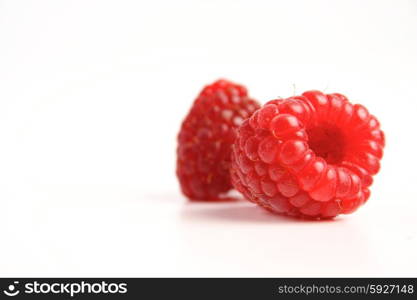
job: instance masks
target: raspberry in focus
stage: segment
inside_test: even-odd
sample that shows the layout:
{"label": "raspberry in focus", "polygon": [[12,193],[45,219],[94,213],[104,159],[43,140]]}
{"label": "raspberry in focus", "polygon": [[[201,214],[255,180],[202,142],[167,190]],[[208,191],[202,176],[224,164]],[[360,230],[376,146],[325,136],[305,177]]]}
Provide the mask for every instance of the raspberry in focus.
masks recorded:
{"label": "raspberry in focus", "polygon": [[340,214],[348,214],[353,212],[368,200],[374,175],[378,173],[385,143],[384,134],[377,119],[361,104],[351,104],[346,97],[340,94],[327,94],[317,91],[308,91],[299,96],[270,101],[256,112],[238,128],[238,136],[233,146],[231,176],[233,185],[249,200],[275,213],[291,216],[318,219],[332,218]]}
{"label": "raspberry in focus", "polygon": [[236,136],[236,129],[260,106],[257,102],[249,97],[245,87],[225,80],[219,80],[205,87],[198,96],[182,124],[178,137],[177,160],[177,167],[176,171],[182,191],[190,200],[203,200],[212,201],[225,199],[224,194],[228,192],[232,187],[230,179],[230,170],[231,148]]}

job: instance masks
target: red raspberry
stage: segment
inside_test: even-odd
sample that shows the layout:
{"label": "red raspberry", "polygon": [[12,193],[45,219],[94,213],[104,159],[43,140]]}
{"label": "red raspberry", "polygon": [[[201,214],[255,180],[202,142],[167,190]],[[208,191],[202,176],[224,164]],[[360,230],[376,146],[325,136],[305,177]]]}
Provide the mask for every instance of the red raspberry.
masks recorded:
{"label": "red raspberry", "polygon": [[177,160],[177,173],[183,193],[189,198],[195,200],[219,200],[224,199],[221,194],[228,192],[232,188],[229,171],[230,163],[231,147],[235,139],[238,126],[254,112],[260,106],[257,102],[249,98],[245,87],[225,80],[219,80],[205,87],[195,101],[190,111],[182,124],[178,137]]}
{"label": "red raspberry", "polygon": [[308,91],[299,96],[286,99],[272,100],[255,112],[249,120],[244,121],[238,131],[238,136],[233,146],[231,176],[233,185],[250,200],[271,211],[285,215],[312,218],[330,218],[340,214],[352,213],[370,197],[369,187],[372,183],[372,178],[379,170],[385,142],[378,120],[367,112],[366,108],[358,104],[352,105],[346,97],[340,94],[324,94],[318,91]]}

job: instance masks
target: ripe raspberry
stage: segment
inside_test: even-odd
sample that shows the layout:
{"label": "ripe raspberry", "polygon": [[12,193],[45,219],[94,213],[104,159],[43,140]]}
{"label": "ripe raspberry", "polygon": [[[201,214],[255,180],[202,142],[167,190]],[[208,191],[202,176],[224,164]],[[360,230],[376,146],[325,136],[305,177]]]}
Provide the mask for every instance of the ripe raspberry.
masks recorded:
{"label": "ripe raspberry", "polygon": [[372,183],[372,178],[379,170],[385,142],[378,120],[367,112],[366,108],[358,104],[352,105],[346,97],[340,94],[324,94],[318,91],[307,91],[300,96],[270,101],[255,113],[239,127],[238,136],[233,146],[231,176],[233,185],[251,201],[273,212],[286,215],[319,219],[324,218],[331,218],[339,214],[351,213],[368,200],[370,194],[369,187]]}
{"label": "ripe raspberry", "polygon": [[255,111],[260,106],[257,102],[249,98],[245,87],[223,80],[219,80],[205,87],[195,101],[190,111],[182,124],[178,137],[177,160],[177,175],[179,179],[182,191],[188,198],[195,200],[222,200],[222,194],[227,192],[232,188],[229,171],[230,163],[231,147],[235,139],[237,127]]}

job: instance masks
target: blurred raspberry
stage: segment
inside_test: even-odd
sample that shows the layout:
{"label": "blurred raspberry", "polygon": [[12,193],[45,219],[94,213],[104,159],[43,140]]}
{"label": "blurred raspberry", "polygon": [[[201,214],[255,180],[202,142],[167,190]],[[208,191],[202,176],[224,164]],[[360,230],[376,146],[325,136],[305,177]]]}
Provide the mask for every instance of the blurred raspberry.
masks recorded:
{"label": "blurred raspberry", "polygon": [[224,193],[228,192],[232,187],[230,180],[230,164],[231,146],[235,139],[237,127],[255,111],[259,106],[257,102],[249,97],[245,87],[225,80],[219,80],[205,87],[195,101],[191,109],[182,124],[178,137],[177,160],[177,173],[182,191],[189,199],[213,201],[224,199]]}

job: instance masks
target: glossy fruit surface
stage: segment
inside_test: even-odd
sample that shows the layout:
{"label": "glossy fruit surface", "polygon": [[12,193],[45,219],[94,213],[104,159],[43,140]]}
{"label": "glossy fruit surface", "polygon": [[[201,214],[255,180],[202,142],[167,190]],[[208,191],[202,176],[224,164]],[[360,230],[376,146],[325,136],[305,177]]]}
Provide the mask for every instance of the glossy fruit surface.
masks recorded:
{"label": "glossy fruit surface", "polygon": [[351,104],[346,97],[340,94],[327,94],[317,91],[308,91],[299,96],[270,101],[254,113],[250,119],[243,122],[238,131],[238,138],[233,146],[231,176],[233,185],[248,199],[273,212],[285,215],[318,219],[323,218],[330,218],[340,214],[349,214],[367,201],[370,195],[369,188],[373,180],[373,176],[379,171],[385,140],[378,121],[365,107],[359,104]]}

